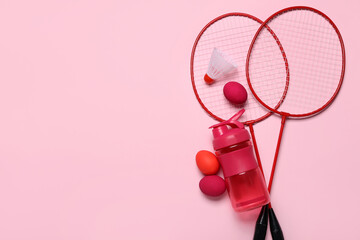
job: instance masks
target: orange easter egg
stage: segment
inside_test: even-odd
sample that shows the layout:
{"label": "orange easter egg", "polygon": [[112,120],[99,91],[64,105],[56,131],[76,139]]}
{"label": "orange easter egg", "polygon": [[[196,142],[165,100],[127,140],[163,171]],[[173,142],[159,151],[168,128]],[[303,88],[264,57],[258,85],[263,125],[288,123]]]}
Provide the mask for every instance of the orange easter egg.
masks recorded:
{"label": "orange easter egg", "polygon": [[218,161],[216,157],[212,152],[204,150],[200,150],[196,155],[196,163],[199,169],[203,174],[208,175],[212,175],[217,173],[219,169],[220,166]]}

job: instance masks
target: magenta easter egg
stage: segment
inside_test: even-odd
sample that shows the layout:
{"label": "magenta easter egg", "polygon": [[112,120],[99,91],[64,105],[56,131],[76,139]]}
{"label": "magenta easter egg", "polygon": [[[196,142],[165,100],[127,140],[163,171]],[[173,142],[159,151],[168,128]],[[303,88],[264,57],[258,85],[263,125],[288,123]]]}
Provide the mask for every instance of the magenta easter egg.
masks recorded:
{"label": "magenta easter egg", "polygon": [[199,184],[200,189],[204,194],[209,196],[216,197],[221,195],[225,192],[226,188],[225,181],[220,177],[216,175],[209,175],[211,176],[206,176],[203,178],[201,180]]}
{"label": "magenta easter egg", "polygon": [[234,104],[242,104],[246,102],[247,98],[247,92],[246,90],[240,83],[232,81],[233,82],[230,82],[226,83],[223,89],[223,92],[227,100]]}

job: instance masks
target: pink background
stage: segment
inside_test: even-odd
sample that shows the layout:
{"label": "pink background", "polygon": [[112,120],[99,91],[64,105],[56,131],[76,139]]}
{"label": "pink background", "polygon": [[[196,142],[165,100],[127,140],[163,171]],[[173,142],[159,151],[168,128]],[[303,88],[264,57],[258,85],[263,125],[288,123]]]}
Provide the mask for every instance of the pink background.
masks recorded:
{"label": "pink background", "polygon": [[[249,13],[264,19],[277,10],[293,5],[310,5],[328,14],[340,29],[346,46],[347,62],[346,77],[339,96],[329,109],[316,117],[307,120],[287,122],[272,194],[273,205],[287,239],[360,239],[358,224],[360,212],[359,167],[359,106],[360,72],[358,56],[360,52],[358,26],[360,5],[355,0],[321,1],[192,1],[63,1],[34,0],[30,1],[1,0],[0,6],[0,239],[52,240],[69,239],[107,239],[251,239],[257,211],[241,214],[234,213],[226,195],[215,201],[204,197],[197,187],[201,176],[195,165],[194,156],[199,149],[211,149],[211,135],[207,127],[215,123],[201,108],[195,98],[190,82],[189,64],[192,45],[198,33],[207,22],[221,14],[236,11]],[[255,127],[266,176],[269,176],[280,121],[274,116]]]}

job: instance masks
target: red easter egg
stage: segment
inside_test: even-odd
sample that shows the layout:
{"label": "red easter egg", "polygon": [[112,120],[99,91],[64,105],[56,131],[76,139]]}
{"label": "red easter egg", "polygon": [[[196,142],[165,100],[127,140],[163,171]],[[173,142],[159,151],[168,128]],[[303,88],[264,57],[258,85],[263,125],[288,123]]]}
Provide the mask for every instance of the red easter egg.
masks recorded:
{"label": "red easter egg", "polygon": [[224,179],[216,175],[209,175],[211,176],[206,176],[203,178],[201,180],[199,184],[200,189],[204,194],[209,196],[216,197],[221,195],[225,192],[226,188],[225,182]]}

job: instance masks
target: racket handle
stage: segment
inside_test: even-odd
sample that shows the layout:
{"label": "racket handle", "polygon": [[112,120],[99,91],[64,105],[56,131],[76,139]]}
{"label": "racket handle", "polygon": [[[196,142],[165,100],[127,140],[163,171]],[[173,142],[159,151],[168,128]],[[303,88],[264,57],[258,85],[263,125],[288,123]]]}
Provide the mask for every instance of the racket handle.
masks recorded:
{"label": "racket handle", "polygon": [[268,221],[268,212],[269,210],[268,205],[264,205],[261,210],[256,223],[254,235],[253,240],[265,240],[266,235],[267,231]]}
{"label": "racket handle", "polygon": [[284,238],[282,230],[274,212],[272,208],[269,209],[270,232],[271,230],[272,239],[275,240],[284,240]]}

